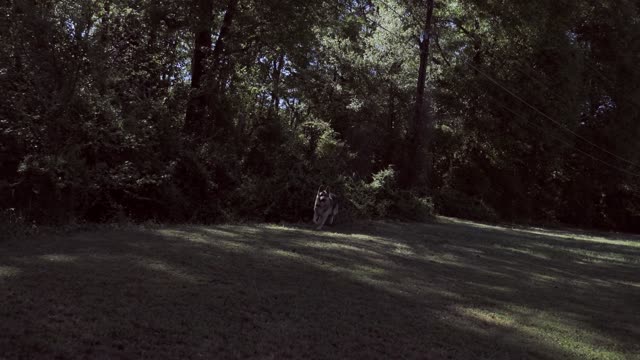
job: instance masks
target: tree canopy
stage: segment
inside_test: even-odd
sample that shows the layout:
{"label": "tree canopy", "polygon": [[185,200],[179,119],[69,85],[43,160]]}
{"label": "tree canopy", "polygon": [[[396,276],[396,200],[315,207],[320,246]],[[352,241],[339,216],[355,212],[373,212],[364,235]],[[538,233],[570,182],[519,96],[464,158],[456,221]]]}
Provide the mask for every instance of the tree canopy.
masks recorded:
{"label": "tree canopy", "polygon": [[353,216],[420,219],[432,212],[475,219],[563,223],[623,230],[640,230],[640,67],[640,6],[633,1],[374,0],[295,1],[291,0],[87,0],[6,0],[0,4],[0,211],[37,222],[110,221],[119,217],[165,221],[222,221],[240,218],[273,221],[309,220],[314,191],[322,183],[341,191]]}

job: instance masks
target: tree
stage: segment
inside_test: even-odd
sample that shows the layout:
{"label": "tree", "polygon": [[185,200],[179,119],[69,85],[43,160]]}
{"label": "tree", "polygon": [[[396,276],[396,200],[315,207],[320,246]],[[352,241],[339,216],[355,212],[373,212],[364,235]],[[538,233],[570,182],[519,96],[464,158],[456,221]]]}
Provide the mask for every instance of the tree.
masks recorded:
{"label": "tree", "polygon": [[525,221],[553,221],[621,229],[637,228],[640,204],[640,165],[638,85],[640,73],[635,63],[638,7],[624,0],[617,7],[574,0],[505,3],[493,1],[371,0],[302,2],[290,0],[257,0],[130,1],[126,0],[54,1],[13,0],[0,3],[0,72],[0,209],[14,208],[27,220],[63,222],[77,218],[101,222],[123,217],[179,221],[209,221],[239,217],[261,220],[304,220],[308,191],[323,182],[343,190],[360,216],[391,216],[418,212],[428,201],[416,197],[429,192],[441,213],[463,217]]}
{"label": "tree", "polygon": [[407,160],[405,167],[404,184],[408,187],[412,187],[421,183],[421,179],[424,175],[424,162],[425,153],[423,149],[428,148],[428,144],[425,140],[431,138],[426,132],[429,125],[426,118],[428,110],[425,107],[425,87],[430,50],[434,5],[434,0],[425,0],[426,15],[425,16],[422,31],[418,40],[420,52],[420,62],[416,89],[414,117],[409,135]]}

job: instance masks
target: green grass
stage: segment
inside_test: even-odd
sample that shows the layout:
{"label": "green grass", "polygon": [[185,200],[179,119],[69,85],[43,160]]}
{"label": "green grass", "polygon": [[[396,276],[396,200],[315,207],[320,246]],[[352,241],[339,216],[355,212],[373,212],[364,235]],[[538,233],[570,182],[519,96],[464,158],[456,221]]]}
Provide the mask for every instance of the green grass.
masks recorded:
{"label": "green grass", "polygon": [[637,237],[525,228],[512,229],[441,218],[430,225],[375,222],[336,226],[320,233],[309,226],[274,226],[270,225],[143,227],[70,232],[0,242],[0,359],[75,358],[127,359],[240,358],[280,359],[284,358],[533,359],[640,359],[640,241]]}

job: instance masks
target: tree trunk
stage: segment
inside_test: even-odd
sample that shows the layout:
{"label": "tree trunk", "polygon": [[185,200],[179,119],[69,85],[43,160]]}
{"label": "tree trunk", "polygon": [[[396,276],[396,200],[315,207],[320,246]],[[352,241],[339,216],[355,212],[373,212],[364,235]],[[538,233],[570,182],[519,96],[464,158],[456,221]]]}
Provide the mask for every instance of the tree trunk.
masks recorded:
{"label": "tree trunk", "polygon": [[[223,100],[221,96],[225,89],[225,76],[222,76],[222,72],[224,60],[224,53],[226,48],[226,44],[231,31],[232,24],[237,11],[238,4],[238,0],[229,0],[223,21],[218,34],[211,57],[211,61],[212,67],[210,71],[212,80],[211,87],[211,95],[209,99],[209,113],[211,121],[207,125],[207,127],[215,125],[216,129],[219,135],[226,136],[229,126],[224,109],[221,106]],[[206,128],[206,133],[211,133],[211,129]]]}
{"label": "tree trunk", "polygon": [[226,44],[225,43],[228,37],[231,30],[232,23],[236,13],[238,4],[238,0],[229,0],[225,14],[215,45],[212,56],[212,62],[214,71],[218,70],[219,66],[221,65],[222,55],[225,49]]}
{"label": "tree trunk", "polygon": [[404,179],[404,185],[409,188],[418,185],[425,174],[424,164],[425,160],[421,154],[423,148],[427,145],[425,141],[428,137],[425,133],[425,104],[424,100],[426,79],[430,45],[432,19],[434,7],[434,0],[425,0],[427,9],[427,12],[421,37],[419,41],[420,53],[420,60],[413,122],[408,137],[408,152],[406,160]]}
{"label": "tree trunk", "polygon": [[[223,126],[223,115],[219,108],[220,97],[219,92],[223,91],[217,78],[222,62],[227,38],[237,9],[238,0],[229,0],[225,14],[214,46],[212,42],[211,24],[213,20],[213,0],[198,0],[198,22],[195,34],[195,43],[192,61],[191,86],[193,94],[188,104],[183,131],[191,135],[207,135],[211,133],[211,120],[215,120],[216,125]],[[203,83],[206,78],[207,84]]]}
{"label": "tree trunk", "polygon": [[385,165],[389,165],[394,163],[395,143],[396,138],[395,129],[395,98],[396,98],[394,89],[393,85],[389,85],[389,91],[388,108],[389,110],[386,127],[387,133],[387,141],[385,159]]}
{"label": "tree trunk", "polygon": [[187,105],[187,110],[184,124],[183,131],[191,135],[196,134],[200,131],[204,118],[206,104],[205,95],[201,88],[203,78],[206,72],[206,63],[210,53],[212,44],[211,24],[213,20],[213,0],[198,0],[196,8],[196,12],[198,16],[195,31],[195,42],[192,56],[191,71],[191,88],[192,94]]}
{"label": "tree trunk", "polygon": [[272,96],[272,107],[271,107],[273,115],[277,116],[278,114],[280,102],[280,80],[282,72],[284,65],[284,54],[280,54],[273,62],[272,77],[273,81]]}

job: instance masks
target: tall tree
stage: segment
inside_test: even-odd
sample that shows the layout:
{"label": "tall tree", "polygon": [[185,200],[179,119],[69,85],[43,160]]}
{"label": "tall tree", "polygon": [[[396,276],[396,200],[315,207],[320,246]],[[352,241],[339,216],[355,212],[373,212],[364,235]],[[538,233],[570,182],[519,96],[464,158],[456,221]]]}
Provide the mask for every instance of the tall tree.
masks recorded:
{"label": "tall tree", "polygon": [[218,32],[215,44],[212,44],[212,26],[215,17],[213,0],[198,0],[195,8],[196,16],[196,25],[194,29],[194,44],[191,65],[191,83],[192,95],[188,103],[184,124],[184,132],[191,135],[206,135],[210,133],[214,122],[218,125],[224,126],[222,119],[223,115],[219,110],[220,93],[219,73],[225,50],[226,42],[229,35],[238,6],[238,0],[228,0],[223,19]]}
{"label": "tall tree", "polygon": [[195,17],[193,54],[191,61],[191,89],[192,94],[187,105],[187,110],[184,125],[184,131],[188,134],[198,134],[202,129],[202,124],[205,120],[206,112],[206,90],[202,88],[212,47],[212,32],[211,28],[214,20],[214,11],[213,0],[195,0],[196,4],[194,13]]}
{"label": "tall tree", "polygon": [[412,187],[416,185],[424,185],[425,173],[426,170],[425,163],[426,148],[428,148],[427,142],[430,138],[430,134],[427,133],[429,125],[428,112],[425,106],[425,86],[428,66],[432,33],[432,28],[434,5],[434,0],[425,0],[424,5],[426,12],[421,33],[418,39],[419,49],[420,49],[419,60],[420,58],[415,96],[415,103],[414,114],[408,136],[408,149],[406,161],[404,169],[404,185],[408,187]]}

